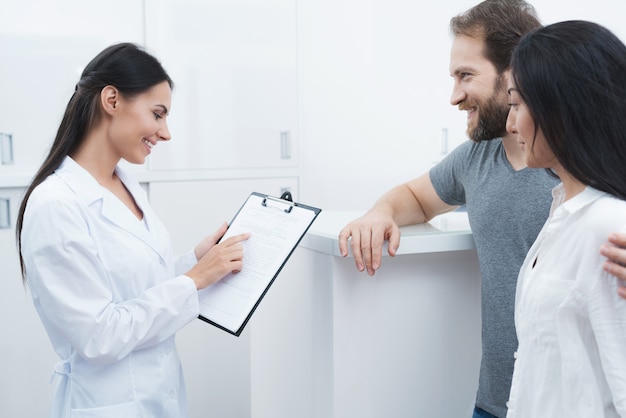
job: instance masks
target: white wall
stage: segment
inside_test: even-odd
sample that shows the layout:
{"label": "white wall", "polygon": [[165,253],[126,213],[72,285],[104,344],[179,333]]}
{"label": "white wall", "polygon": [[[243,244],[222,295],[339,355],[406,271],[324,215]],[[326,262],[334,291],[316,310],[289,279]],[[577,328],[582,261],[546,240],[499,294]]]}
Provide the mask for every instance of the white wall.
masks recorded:
{"label": "white wall", "polygon": [[[450,38],[447,26],[451,17],[477,4],[478,0],[451,0],[425,3],[412,0],[299,0],[300,117],[303,159],[301,194],[303,200],[328,210],[365,210],[388,188],[425,172],[440,156],[441,128],[448,128],[449,149],[465,140],[465,115],[449,104],[452,82],[448,69]],[[567,19],[585,19],[604,24],[626,41],[626,31],[623,22],[626,6],[623,0],[570,1],[566,0],[531,0],[544,24]]]}
{"label": "white wall", "polygon": [[464,116],[449,105],[448,87],[450,80],[448,69],[449,47],[448,22],[451,15],[471,4],[472,0],[439,2],[426,8],[411,0],[324,0],[318,1],[300,1],[299,6],[299,35],[301,138],[303,146],[302,199],[326,209],[361,209],[370,205],[377,196],[392,185],[425,170],[439,157],[441,128],[449,128],[449,138],[464,136]]}

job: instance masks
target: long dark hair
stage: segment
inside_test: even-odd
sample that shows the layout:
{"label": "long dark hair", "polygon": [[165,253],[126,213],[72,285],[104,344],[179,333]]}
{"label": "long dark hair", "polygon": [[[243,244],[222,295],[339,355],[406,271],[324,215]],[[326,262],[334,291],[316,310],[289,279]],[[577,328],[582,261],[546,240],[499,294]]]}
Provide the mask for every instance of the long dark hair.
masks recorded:
{"label": "long dark hair", "polygon": [[535,133],[540,129],[545,137],[547,144],[565,170],[582,183],[626,200],[626,47],[611,31],[595,23],[584,21],[568,21],[549,25],[525,36],[520,42],[512,57],[512,76],[517,90],[535,122]]}
{"label": "long dark hair", "polygon": [[23,280],[26,275],[24,262],[21,249],[21,233],[23,225],[24,215],[28,200],[34,189],[58,168],[66,156],[76,151],[92,127],[98,122],[100,117],[99,94],[105,86],[114,86],[125,98],[131,99],[166,80],[173,89],[173,82],[157,59],[136,44],[128,43],[120,43],[108,47],[99,53],[84,69],[67,106],[55,138],[48,155],[27,188],[19,210],[16,225],[16,238]]}

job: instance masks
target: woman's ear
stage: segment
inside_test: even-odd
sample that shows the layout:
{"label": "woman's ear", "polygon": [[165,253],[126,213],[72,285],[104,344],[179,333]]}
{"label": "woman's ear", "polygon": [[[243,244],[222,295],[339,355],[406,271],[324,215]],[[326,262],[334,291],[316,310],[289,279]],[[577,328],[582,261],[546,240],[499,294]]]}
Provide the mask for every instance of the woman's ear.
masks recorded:
{"label": "woman's ear", "polygon": [[101,91],[100,95],[100,99],[101,105],[105,113],[112,114],[116,112],[120,98],[119,91],[114,87],[109,85],[104,87]]}

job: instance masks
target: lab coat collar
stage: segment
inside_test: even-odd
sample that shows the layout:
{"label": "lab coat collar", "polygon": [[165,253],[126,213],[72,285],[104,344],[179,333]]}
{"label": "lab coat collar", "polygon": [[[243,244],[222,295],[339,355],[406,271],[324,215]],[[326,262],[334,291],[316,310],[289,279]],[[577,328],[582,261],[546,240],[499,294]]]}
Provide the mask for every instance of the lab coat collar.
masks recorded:
{"label": "lab coat collar", "polygon": [[115,172],[131,194],[143,212],[145,224],[136,218],[132,213],[113,193],[101,186],[93,176],[71,158],[67,156],[55,172],[72,190],[85,205],[93,210],[100,208],[100,215],[121,228],[127,231],[150,246],[164,261],[166,257],[167,249],[157,244],[165,241],[160,235],[166,233],[159,226],[156,216],[152,211],[145,193],[139,184],[130,173],[117,166]]}
{"label": "lab coat collar", "polygon": [[77,196],[81,200],[88,206],[98,200],[103,198],[103,192],[104,190],[101,185],[97,182],[93,176],[70,157],[66,156],[64,160],[55,171],[55,174],[63,180]]}

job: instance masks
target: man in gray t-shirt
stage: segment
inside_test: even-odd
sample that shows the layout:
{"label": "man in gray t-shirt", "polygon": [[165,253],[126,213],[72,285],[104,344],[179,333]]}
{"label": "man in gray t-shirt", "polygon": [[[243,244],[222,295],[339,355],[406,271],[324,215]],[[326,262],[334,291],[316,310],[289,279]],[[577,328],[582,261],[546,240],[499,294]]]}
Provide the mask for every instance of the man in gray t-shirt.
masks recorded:
{"label": "man in gray t-shirt", "polygon": [[515,292],[518,273],[528,251],[548,216],[551,202],[551,189],[558,184],[558,180],[548,175],[546,171],[527,168],[515,171],[507,159],[502,140],[495,139],[490,141],[467,142],[459,146],[439,164],[430,170],[430,179],[438,196],[449,205],[466,205],[479,260],[481,275],[482,315],[482,357],[476,406],[497,416],[505,416],[514,363],[513,356],[518,346],[514,324],[514,310]]}
{"label": "man in gray t-shirt", "polygon": [[517,345],[513,319],[515,284],[524,257],[548,215],[551,187],[556,184],[545,172],[528,169],[515,135],[507,132],[508,95],[506,90],[510,57],[521,35],[541,26],[531,5],[519,0],[487,0],[451,20],[451,30],[454,37],[450,57],[450,72],[455,82],[450,103],[467,112],[467,134],[472,141],[462,145],[428,173],[394,188],[381,197],[364,216],[351,222],[339,234],[339,244],[342,255],[348,255],[348,239],[358,269],[373,275],[380,266],[384,239],[389,241],[388,253],[395,256],[399,243],[399,226],[425,222],[438,215],[466,205],[477,247],[482,279],[483,355],[474,417],[505,417],[514,360],[513,355]]}

